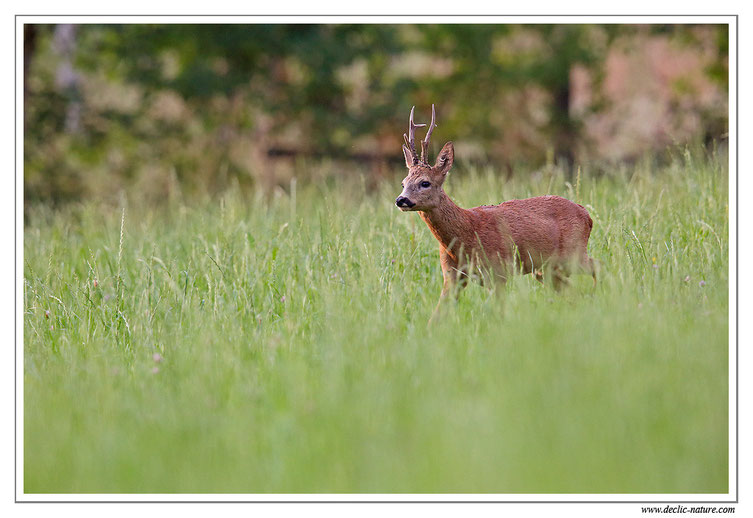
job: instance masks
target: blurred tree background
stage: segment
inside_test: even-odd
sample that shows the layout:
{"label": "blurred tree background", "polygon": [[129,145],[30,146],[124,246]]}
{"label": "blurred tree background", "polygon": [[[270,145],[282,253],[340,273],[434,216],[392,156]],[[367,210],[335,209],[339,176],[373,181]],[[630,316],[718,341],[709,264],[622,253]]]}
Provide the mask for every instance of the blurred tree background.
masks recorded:
{"label": "blurred tree background", "polygon": [[566,169],[586,163],[595,170],[662,150],[667,145],[697,141],[710,146],[726,138],[728,118],[728,33],[726,25],[261,25],[24,25],[25,202],[61,203],[90,198],[117,199],[124,190],[151,202],[198,192],[219,192],[228,187],[275,189],[295,177],[304,181],[363,172],[371,178],[394,174],[402,160],[400,148],[410,108],[416,104],[418,122],[429,117],[431,103],[437,104],[439,130],[435,131],[434,153],[446,140],[455,140],[458,160],[494,164],[508,175],[558,163]]}

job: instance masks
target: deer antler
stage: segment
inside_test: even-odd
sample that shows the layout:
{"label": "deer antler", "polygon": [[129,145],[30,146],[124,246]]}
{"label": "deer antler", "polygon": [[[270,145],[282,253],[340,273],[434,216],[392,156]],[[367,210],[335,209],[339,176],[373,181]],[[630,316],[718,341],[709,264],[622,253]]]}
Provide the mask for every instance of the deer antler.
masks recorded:
{"label": "deer antler", "polygon": [[428,163],[428,149],[429,143],[433,129],[438,126],[435,123],[435,111],[434,104],[432,104],[432,117],[430,125],[425,138],[421,143],[421,161],[427,163]]}
{"label": "deer antler", "polygon": [[415,124],[413,120],[415,106],[413,106],[410,113],[409,126],[409,131],[408,135],[404,134],[404,138],[406,145],[410,151],[412,156],[413,164],[415,164],[418,162],[418,158],[415,146],[415,129],[421,127],[425,127],[427,124]]}

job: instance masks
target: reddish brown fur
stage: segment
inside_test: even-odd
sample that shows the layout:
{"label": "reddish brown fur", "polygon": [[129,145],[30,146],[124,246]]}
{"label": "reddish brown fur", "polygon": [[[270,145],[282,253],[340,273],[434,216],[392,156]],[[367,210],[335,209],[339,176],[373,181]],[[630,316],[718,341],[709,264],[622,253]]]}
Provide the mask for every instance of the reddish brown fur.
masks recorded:
{"label": "reddish brown fur", "polygon": [[540,271],[546,266],[552,267],[560,276],[564,276],[573,262],[590,272],[591,268],[586,246],[591,231],[592,221],[586,210],[581,206],[558,196],[544,196],[521,200],[513,200],[494,206],[484,206],[467,209],[459,208],[443,191],[439,205],[427,211],[421,211],[420,215],[440,244],[440,255],[443,265],[443,273],[448,267],[459,271],[469,261],[492,270],[501,280],[505,279],[516,264],[522,274]]}
{"label": "reddish brown fur", "polygon": [[403,182],[403,191],[396,201],[401,210],[419,211],[420,215],[440,244],[440,259],[444,280],[442,299],[458,282],[461,287],[465,284],[470,264],[476,265],[484,276],[491,275],[502,283],[516,269],[525,274],[533,272],[540,281],[545,268],[552,272],[556,288],[564,281],[573,268],[592,274],[596,282],[593,261],[587,256],[587,244],[592,227],[592,221],[586,209],[580,205],[558,196],[543,196],[520,200],[512,200],[496,205],[464,209],[456,205],[443,190],[442,186],[454,160],[454,146],[449,141],[440,152],[435,166],[415,161],[413,151],[404,144],[403,148],[409,173]]}

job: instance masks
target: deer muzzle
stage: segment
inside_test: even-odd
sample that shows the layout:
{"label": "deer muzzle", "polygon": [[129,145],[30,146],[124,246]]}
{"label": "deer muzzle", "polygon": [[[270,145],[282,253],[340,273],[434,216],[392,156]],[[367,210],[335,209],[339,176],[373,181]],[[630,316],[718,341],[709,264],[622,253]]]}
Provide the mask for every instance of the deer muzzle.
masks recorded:
{"label": "deer muzzle", "polygon": [[396,200],[395,204],[398,207],[402,210],[404,210],[412,208],[416,205],[414,203],[406,197],[402,196],[399,196]]}

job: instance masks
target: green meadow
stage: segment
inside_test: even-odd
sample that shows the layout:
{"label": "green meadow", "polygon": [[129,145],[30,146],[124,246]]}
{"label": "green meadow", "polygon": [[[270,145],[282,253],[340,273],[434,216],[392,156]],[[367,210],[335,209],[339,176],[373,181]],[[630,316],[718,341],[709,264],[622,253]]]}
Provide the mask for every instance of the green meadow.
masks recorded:
{"label": "green meadow", "polygon": [[417,214],[400,212],[394,205],[404,170],[377,182],[356,171],[334,172],[331,180],[299,183],[268,193],[231,188],[220,197],[184,198],[177,194],[154,206],[132,191],[118,205],[92,201],[52,209],[41,204],[26,206],[23,242],[23,490],[28,493],[724,493],[728,492],[729,261],[728,173],[726,155],[673,148],[660,160],[647,159],[597,172],[586,165],[571,179],[552,167],[506,179],[496,169],[455,164],[444,187],[463,208],[544,194],[558,194],[586,206],[594,222],[588,253],[600,263],[599,283],[580,275],[561,293],[524,275],[494,289],[473,282],[430,328],[427,324],[442,286],[437,243]]}

